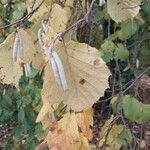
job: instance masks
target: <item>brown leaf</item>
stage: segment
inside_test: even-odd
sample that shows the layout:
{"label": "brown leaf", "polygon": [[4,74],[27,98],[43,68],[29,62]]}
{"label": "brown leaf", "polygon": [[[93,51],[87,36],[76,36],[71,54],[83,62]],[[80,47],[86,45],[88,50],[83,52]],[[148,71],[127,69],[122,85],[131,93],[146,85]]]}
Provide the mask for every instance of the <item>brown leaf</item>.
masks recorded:
{"label": "brown leaf", "polygon": [[91,127],[93,126],[93,117],[92,108],[88,109],[83,111],[84,112],[76,113],[76,115],[77,123],[83,133],[83,134],[87,139],[91,140],[93,136]]}
{"label": "brown leaf", "polygon": [[[78,130],[78,126],[76,121],[76,117],[74,113],[66,113],[61,120],[57,122],[52,124],[49,129],[50,130],[45,140],[49,149],[52,150],[88,150],[89,145],[87,140],[84,136],[80,134]],[[85,149],[86,148],[88,149]]]}

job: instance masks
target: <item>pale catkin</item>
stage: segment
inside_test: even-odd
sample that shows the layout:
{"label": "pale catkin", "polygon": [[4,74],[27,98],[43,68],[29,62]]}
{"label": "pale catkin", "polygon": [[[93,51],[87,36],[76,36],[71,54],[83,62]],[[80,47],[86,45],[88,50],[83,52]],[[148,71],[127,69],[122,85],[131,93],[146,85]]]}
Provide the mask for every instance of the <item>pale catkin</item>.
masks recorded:
{"label": "pale catkin", "polygon": [[59,73],[58,68],[56,62],[57,61],[55,61],[53,56],[51,56],[50,59],[50,63],[52,67],[53,72],[55,79],[59,86],[60,87],[62,87],[62,85]]}
{"label": "pale catkin", "polygon": [[56,118],[53,112],[51,115],[51,120],[52,122],[56,122]]}
{"label": "pale catkin", "polygon": [[136,59],[136,67],[138,70],[139,67],[139,63],[140,65],[139,59]]}
{"label": "pale catkin", "polygon": [[103,6],[105,4],[105,0],[99,0],[99,6]]}
{"label": "pale catkin", "polygon": [[26,64],[24,64],[24,66],[25,76],[28,77],[29,76]]}
{"label": "pale catkin", "polygon": [[31,68],[29,63],[27,63],[26,66],[28,74],[29,77],[31,74]]}
{"label": "pale catkin", "polygon": [[12,58],[13,56],[13,61],[16,61],[17,59],[18,52],[19,46],[19,39],[18,32],[16,32],[15,41],[14,40],[13,50],[13,54]]}
{"label": "pale catkin", "polygon": [[23,59],[24,55],[23,45],[21,37],[19,33],[18,34],[19,40],[18,53],[18,58]]}
{"label": "pale catkin", "polygon": [[60,87],[64,90],[64,91],[68,89],[68,87],[65,75],[64,68],[60,59],[56,52],[53,50],[53,45],[50,45],[49,48],[48,52],[49,54],[48,53],[50,64],[51,64],[55,79]]}
{"label": "pale catkin", "polygon": [[41,27],[38,31],[38,40],[41,47],[43,46],[42,35],[42,29]]}
{"label": "pale catkin", "polygon": [[64,91],[68,89],[68,87],[65,75],[64,68],[61,61],[59,57],[55,51],[53,51],[52,53],[52,57],[53,56],[57,66],[59,75],[60,77],[61,84]]}
{"label": "pale catkin", "polygon": [[47,28],[43,20],[42,23],[42,30],[45,34],[47,29]]}

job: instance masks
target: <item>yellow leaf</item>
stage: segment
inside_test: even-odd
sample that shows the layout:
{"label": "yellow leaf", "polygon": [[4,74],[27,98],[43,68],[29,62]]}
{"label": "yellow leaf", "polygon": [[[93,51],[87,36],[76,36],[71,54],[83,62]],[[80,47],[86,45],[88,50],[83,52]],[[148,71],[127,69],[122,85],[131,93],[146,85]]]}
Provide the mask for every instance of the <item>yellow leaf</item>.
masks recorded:
{"label": "yellow leaf", "polygon": [[56,33],[62,31],[66,28],[67,23],[70,16],[68,16],[68,12],[59,5],[57,4],[53,4],[52,7],[51,15],[50,20],[50,24],[51,28],[53,28]]}
{"label": "yellow leaf", "polygon": [[22,74],[22,69],[21,65],[17,62],[13,62],[12,55],[12,50],[14,39],[14,33],[10,34],[7,38],[0,46],[0,80],[2,83],[11,84],[15,84],[13,85],[18,86],[18,82]]}
{"label": "yellow leaf", "polygon": [[46,141],[43,142],[37,146],[36,146],[35,150],[42,150],[46,147],[47,147]]}
{"label": "yellow leaf", "polygon": [[124,20],[130,19],[136,16],[137,16],[138,12],[139,14],[141,0],[108,0],[107,2],[107,6],[108,12],[111,17],[114,21],[118,23],[119,22],[126,21]]}
{"label": "yellow leaf", "polygon": [[57,35],[60,32],[64,31],[66,29],[67,25],[68,22],[70,18],[71,12],[69,8],[69,7],[62,8],[61,6],[55,3],[55,4],[52,5],[52,11],[51,9],[49,20],[47,24],[47,30],[43,38],[44,46],[44,48],[45,46],[47,51],[48,47],[52,41]]}
{"label": "yellow leaf", "polygon": [[45,137],[45,142],[46,142],[49,149],[52,150],[61,150],[59,149],[68,150],[79,150],[79,149],[81,146],[81,140],[77,125],[76,118],[74,113],[66,113],[61,120],[57,122],[52,124],[50,128],[50,130],[46,138]]}
{"label": "yellow leaf", "polygon": [[91,148],[87,139],[81,132],[80,135],[81,141],[81,145],[79,149],[80,150],[91,150]]}
{"label": "yellow leaf", "polygon": [[43,130],[47,130],[51,124],[51,120],[50,120],[49,116],[45,116],[44,120],[42,120],[41,124],[42,122],[42,128]]}
{"label": "yellow leaf", "polygon": [[93,115],[92,108],[88,109],[83,111],[84,112],[76,113],[76,115],[77,123],[81,130],[83,134],[87,139],[91,140],[93,136],[91,127],[93,126]]}
{"label": "yellow leaf", "polygon": [[27,0],[26,3],[28,13],[29,13],[33,10],[37,8],[42,2],[42,5],[40,6],[38,10],[34,13],[33,14],[31,18],[28,20],[32,21],[38,19],[48,12],[49,8],[48,10],[48,6],[47,3],[43,2],[43,4],[42,1],[44,0]]}
{"label": "yellow leaf", "polygon": [[69,16],[68,11],[70,10],[62,8],[61,6],[57,4],[53,4],[52,6],[52,10],[51,11],[49,20],[48,25],[49,23],[48,28],[49,28],[47,32],[47,35],[50,36],[48,32],[51,32],[51,29],[55,31],[55,33],[61,32],[64,31],[67,25],[67,23],[69,20],[69,18],[71,14],[71,11]]}
{"label": "yellow leaf", "polygon": [[44,76],[44,81],[42,93],[42,97],[43,101],[48,102],[51,104],[59,103],[62,101],[66,104],[73,110],[77,112],[78,112],[91,107],[104,93],[104,91],[108,86],[108,78],[110,74],[109,70],[106,65],[103,61],[100,56],[100,52],[96,49],[86,44],[72,41],[68,42],[65,46],[61,43],[57,44],[56,49],[56,51],[62,61],[65,72],[66,77],[69,90],[65,91],[62,90],[58,85],[55,79],[52,69],[51,65],[49,64],[45,67]]}
{"label": "yellow leaf", "polygon": [[36,122],[40,122],[44,120],[46,116],[47,115],[51,114],[54,110],[53,109],[49,103],[44,103],[44,104],[41,109],[37,117]]}
{"label": "yellow leaf", "polygon": [[107,134],[108,130],[111,126],[111,124],[114,118],[115,117],[111,116],[110,119],[107,120],[101,129],[99,134],[100,136],[99,146],[102,147],[106,139],[105,137]]}
{"label": "yellow leaf", "polygon": [[73,7],[74,1],[75,0],[66,0],[65,5],[66,6]]}
{"label": "yellow leaf", "polygon": [[146,148],[146,144],[145,140],[141,140],[140,143],[140,148],[142,149]]}
{"label": "yellow leaf", "polygon": [[124,130],[124,126],[122,125],[114,125],[111,130],[109,134],[108,139],[107,138],[108,143],[112,144],[112,143],[117,136]]}
{"label": "yellow leaf", "polygon": [[40,49],[35,43],[36,36],[34,34],[31,30],[27,30],[19,29],[20,36],[22,41],[24,54],[23,59],[23,63],[32,63],[32,66],[37,69],[40,70],[42,70],[45,65],[45,63],[41,49]]}
{"label": "yellow leaf", "polygon": [[122,125],[114,125],[110,131],[107,138],[107,143],[109,146],[111,150],[120,150],[120,149],[122,145],[123,144],[118,143],[116,140],[116,139],[120,133],[124,130],[124,126]]}

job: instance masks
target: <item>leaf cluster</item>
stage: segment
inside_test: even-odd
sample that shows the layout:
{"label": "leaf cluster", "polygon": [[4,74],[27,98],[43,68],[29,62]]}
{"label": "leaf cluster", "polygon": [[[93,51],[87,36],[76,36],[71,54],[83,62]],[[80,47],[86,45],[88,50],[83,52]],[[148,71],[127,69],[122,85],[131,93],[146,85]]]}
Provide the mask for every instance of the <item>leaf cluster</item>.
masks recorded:
{"label": "leaf cluster", "polygon": [[35,123],[36,118],[40,108],[41,108],[41,97],[40,93],[42,86],[42,80],[41,75],[36,69],[32,68],[32,74],[30,77],[26,77],[25,74],[22,75],[19,84],[19,88],[17,89],[14,87],[10,85],[1,85],[2,87],[0,93],[0,124],[4,125],[7,124],[14,124],[14,129],[12,130],[11,137],[8,138],[1,147],[4,149],[8,149],[11,146],[16,149],[20,149],[21,136],[25,135],[27,136],[26,141],[24,146],[25,148],[30,150],[34,149],[37,144],[39,143],[37,137],[45,132],[42,131],[42,125],[39,123]]}

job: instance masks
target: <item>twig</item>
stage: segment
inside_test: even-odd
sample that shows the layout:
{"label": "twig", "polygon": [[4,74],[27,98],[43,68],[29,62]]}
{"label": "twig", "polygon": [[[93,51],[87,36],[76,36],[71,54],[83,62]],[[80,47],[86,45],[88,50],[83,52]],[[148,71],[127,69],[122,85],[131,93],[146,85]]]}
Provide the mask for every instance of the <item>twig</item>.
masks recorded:
{"label": "twig", "polygon": [[133,84],[131,84],[122,92],[124,93],[128,90],[141,78],[150,68],[150,66],[142,72],[132,83]]}
{"label": "twig", "polygon": [[76,27],[77,27],[84,22],[88,22],[90,14],[92,10],[95,0],[92,0],[91,4],[88,10],[88,11],[83,18],[80,19],[75,23],[66,29],[65,31],[61,32],[56,36],[51,44],[54,46],[57,40],[61,39],[59,38],[63,38],[63,37],[67,32]]}
{"label": "twig", "polygon": [[[146,69],[138,76],[137,77],[126,89],[122,91],[123,94],[133,86],[134,86],[134,84],[146,73],[149,69],[150,71],[150,66]],[[114,95],[113,95],[110,97],[106,99],[100,101],[100,102],[104,102],[108,101],[113,98],[113,97],[118,95],[118,93]],[[127,84],[131,82],[130,80]]]}
{"label": "twig", "polygon": [[27,14],[27,15],[23,17],[19,20],[17,21],[2,27],[0,27],[0,30],[7,28],[14,25],[21,24],[22,24],[30,18],[31,18],[34,13],[38,10],[45,0],[44,0],[33,10],[31,10],[31,12]]}
{"label": "twig", "polygon": [[31,8],[32,11],[35,5],[36,1],[36,0],[34,0],[33,3],[32,7]]}

